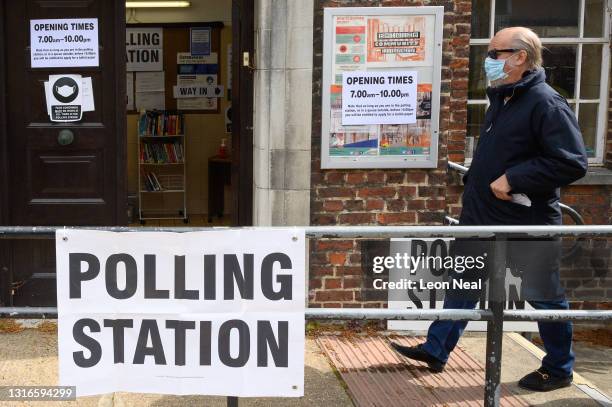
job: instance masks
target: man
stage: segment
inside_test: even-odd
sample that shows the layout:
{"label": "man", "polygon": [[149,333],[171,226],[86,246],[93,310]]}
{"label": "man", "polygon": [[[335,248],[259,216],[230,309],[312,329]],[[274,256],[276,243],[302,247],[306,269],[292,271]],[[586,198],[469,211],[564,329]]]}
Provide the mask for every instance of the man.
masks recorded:
{"label": "man", "polygon": [[[559,205],[559,187],[569,184],[585,175],[587,168],[587,158],[583,141],[575,115],[563,97],[545,83],[545,73],[542,68],[541,41],[535,33],[525,27],[511,27],[499,31],[491,41],[485,62],[486,76],[490,83],[487,92],[490,102],[470,169],[464,177],[463,209],[460,218],[460,225],[560,225],[562,218]],[[519,380],[520,387],[538,391],[547,391],[571,385],[574,360],[571,344],[572,338],[571,322],[538,322],[539,331],[547,353],[540,368]],[[439,372],[443,370],[449,356],[462,334],[467,322],[437,321],[431,324],[425,344],[409,347],[392,344],[397,351],[408,358],[426,362],[432,371]],[[528,301],[535,309],[568,309],[568,304],[563,295],[561,300]],[[475,308],[476,302],[473,298],[458,299],[447,294],[444,308]],[[521,204],[515,199],[522,194],[529,199]],[[553,285],[558,285],[558,280],[553,279]]]}

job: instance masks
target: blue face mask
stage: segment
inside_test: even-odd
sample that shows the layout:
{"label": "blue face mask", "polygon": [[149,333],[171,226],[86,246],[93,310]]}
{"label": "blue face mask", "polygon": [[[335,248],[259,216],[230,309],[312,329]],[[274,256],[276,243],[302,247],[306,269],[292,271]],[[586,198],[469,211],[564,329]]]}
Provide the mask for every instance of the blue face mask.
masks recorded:
{"label": "blue face mask", "polygon": [[487,79],[492,82],[504,79],[508,77],[508,73],[504,72],[504,68],[506,60],[495,59],[489,58],[491,57],[486,57],[484,67]]}

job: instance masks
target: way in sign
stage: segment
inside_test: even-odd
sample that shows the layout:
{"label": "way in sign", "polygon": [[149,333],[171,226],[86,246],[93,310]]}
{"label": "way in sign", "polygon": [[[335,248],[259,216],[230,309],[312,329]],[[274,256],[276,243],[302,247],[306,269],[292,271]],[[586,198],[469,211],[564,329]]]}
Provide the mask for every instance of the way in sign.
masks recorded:
{"label": "way in sign", "polygon": [[177,86],[176,88],[179,96],[210,96],[213,88],[215,87],[205,86],[195,86],[191,87],[187,86]]}

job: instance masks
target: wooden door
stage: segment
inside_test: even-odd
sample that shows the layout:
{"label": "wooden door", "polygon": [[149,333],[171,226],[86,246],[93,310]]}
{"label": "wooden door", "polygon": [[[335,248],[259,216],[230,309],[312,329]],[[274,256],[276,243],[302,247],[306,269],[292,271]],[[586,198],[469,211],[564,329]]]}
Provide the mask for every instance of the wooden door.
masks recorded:
{"label": "wooden door", "polygon": [[[253,226],[253,220],[253,87],[254,29],[254,2],[250,0],[232,0],[232,24],[233,34],[232,57],[232,176],[231,184],[234,203],[232,214],[234,226]],[[249,54],[249,65],[245,66],[243,58],[244,52]]]}
{"label": "wooden door", "polygon": [[[3,10],[3,60],[5,99],[4,109],[7,118],[4,130],[0,135],[7,159],[4,189],[6,196],[1,213],[9,225],[123,225],[127,223],[125,77],[125,2],[121,0],[0,0]],[[94,18],[98,18],[99,67],[30,68],[30,19]],[[78,74],[92,79],[95,110],[83,113],[82,121],[68,123],[52,123],[47,113],[44,84],[52,74]],[[10,273],[13,284],[20,285],[22,291],[33,284],[32,275],[48,282],[38,288],[32,287],[37,297],[44,298],[43,304],[54,301],[54,277],[55,267],[54,244],[50,241],[22,241],[12,243]],[[73,133],[73,141],[66,146],[59,143],[59,134],[63,129]]]}
{"label": "wooden door", "polygon": [[[11,225],[113,225],[126,223],[125,162],[125,60],[124,54],[125,6],[123,1],[61,0],[7,0],[6,32],[10,34],[10,42],[6,48],[9,170],[9,215]],[[88,18],[98,17],[100,50],[99,67],[94,67],[30,69],[29,35],[31,19]],[[43,82],[47,80],[50,74],[77,74],[92,78],[95,110],[83,113],[82,121],[70,123],[52,123],[47,114]],[[60,130],[69,129],[74,135],[74,141],[68,145],[60,145],[58,139]]]}

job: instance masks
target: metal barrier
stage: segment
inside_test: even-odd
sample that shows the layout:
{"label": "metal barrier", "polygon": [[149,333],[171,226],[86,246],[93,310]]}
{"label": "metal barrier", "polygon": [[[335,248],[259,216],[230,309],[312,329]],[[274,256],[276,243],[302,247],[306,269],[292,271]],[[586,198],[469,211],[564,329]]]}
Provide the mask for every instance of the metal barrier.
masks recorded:
{"label": "metal barrier", "polygon": [[460,164],[450,161],[448,161],[448,166],[449,168],[457,171],[460,173],[465,174],[469,169],[469,167],[464,166]]}
{"label": "metal barrier", "polygon": [[[487,310],[438,309],[428,310],[358,309],[306,308],[306,319],[352,320],[361,319],[446,320],[479,321],[487,321],[487,329],[484,406],[499,406],[501,388],[500,383],[503,328],[503,321],[548,321],[552,320],[593,321],[612,321],[612,311],[562,310],[504,310],[504,302],[490,299]],[[341,238],[372,239],[428,237],[455,237],[494,238],[498,241],[503,241],[511,237],[540,237],[598,235],[612,235],[612,225],[577,225],[575,226],[308,226],[299,228],[305,230],[306,237],[328,239]],[[168,232],[188,232],[210,230],[224,230],[235,229],[230,227],[195,228],[185,227],[74,227],[70,228],[52,227],[0,227],[0,239],[53,239],[57,229],[85,229],[102,231],[129,232],[159,231]],[[57,309],[53,307],[0,307],[0,317],[25,318],[57,318]],[[491,293],[503,289],[505,271],[505,253],[503,249],[495,252],[495,271],[490,278]],[[238,406],[238,397],[228,397],[227,406]],[[258,229],[248,227],[239,229]]]}

